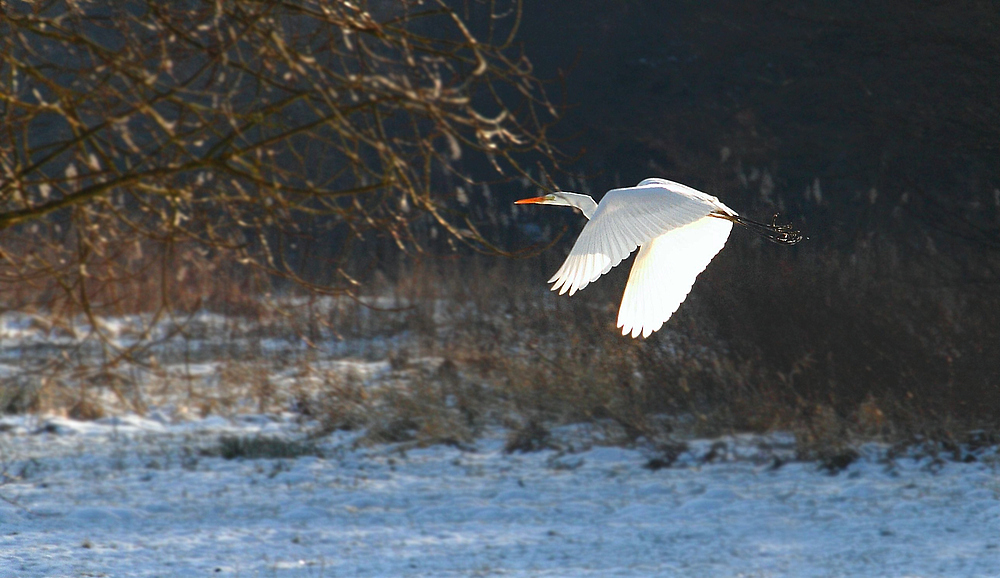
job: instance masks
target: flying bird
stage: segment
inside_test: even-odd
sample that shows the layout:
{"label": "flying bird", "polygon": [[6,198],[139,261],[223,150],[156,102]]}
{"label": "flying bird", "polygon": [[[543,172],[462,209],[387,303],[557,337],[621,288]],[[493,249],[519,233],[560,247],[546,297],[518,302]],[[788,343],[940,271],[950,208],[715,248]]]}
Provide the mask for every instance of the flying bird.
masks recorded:
{"label": "flying bird", "polygon": [[552,290],[573,295],[617,265],[639,247],[624,293],[617,320],[623,335],[647,337],[662,327],[688,295],[697,277],[726,243],[735,222],[776,243],[794,245],[805,237],[788,225],[776,225],[776,214],[770,224],[760,223],[742,217],[715,197],[682,184],[658,178],[647,178],[634,187],[614,189],[607,192],[598,205],[590,195],[568,192],[554,192],[544,196],[518,200],[514,204],[540,204],[575,207],[589,219],[565,261],[550,281]]}

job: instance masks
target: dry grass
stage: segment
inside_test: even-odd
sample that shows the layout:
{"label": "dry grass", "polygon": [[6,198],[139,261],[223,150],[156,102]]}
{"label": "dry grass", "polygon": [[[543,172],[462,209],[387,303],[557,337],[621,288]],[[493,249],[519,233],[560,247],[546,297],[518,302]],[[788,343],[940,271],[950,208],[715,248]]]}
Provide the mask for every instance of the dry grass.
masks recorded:
{"label": "dry grass", "polygon": [[[190,316],[179,318],[172,356],[147,350],[141,371],[127,364],[102,365],[86,347],[73,350],[70,361],[5,381],[0,399],[5,412],[59,412],[87,419],[118,411],[142,411],[168,400],[188,415],[294,411],[318,423],[320,432],[344,429],[365,431],[361,443],[465,444],[493,425],[508,428],[510,452],[547,448],[549,428],[561,424],[586,423],[615,432],[607,438],[627,445],[641,439],[669,449],[685,436],[709,437],[742,432],[792,431],[803,459],[817,459],[832,472],[846,466],[864,440],[923,447],[936,452],[999,437],[1000,386],[993,360],[1000,358],[995,327],[1000,325],[1000,296],[987,291],[928,283],[934,264],[904,265],[890,252],[859,252],[847,257],[811,249],[794,254],[733,244],[701,278],[694,292],[666,327],[645,341],[620,337],[613,325],[625,268],[573,298],[549,294],[534,262],[494,260],[425,263],[380,281],[382,311],[351,300],[290,299],[253,302],[247,295],[236,295],[233,307],[213,302],[226,321],[221,327]],[[328,361],[335,358],[386,360],[389,367],[374,377]],[[53,326],[74,327],[74,320],[65,313],[50,320]],[[180,356],[176,343],[190,343]],[[194,370],[209,361],[211,370]]]}

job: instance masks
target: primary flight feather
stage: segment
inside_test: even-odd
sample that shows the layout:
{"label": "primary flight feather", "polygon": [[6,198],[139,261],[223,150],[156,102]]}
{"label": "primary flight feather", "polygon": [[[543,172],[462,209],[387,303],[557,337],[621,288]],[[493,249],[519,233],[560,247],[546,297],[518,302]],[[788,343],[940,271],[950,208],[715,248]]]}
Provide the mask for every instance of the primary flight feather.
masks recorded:
{"label": "primary flight feather", "polygon": [[616,266],[638,247],[639,251],[626,284],[617,322],[624,335],[647,337],[662,326],[678,308],[690,291],[696,278],[726,243],[734,222],[740,224],[778,243],[795,244],[804,237],[788,226],[767,225],[743,218],[715,197],[679,183],[656,178],[642,180],[637,186],[608,191],[598,205],[589,195],[566,192],[556,192],[540,197],[518,200],[517,204],[532,203],[576,207],[589,219],[566,260],[550,281],[553,290],[572,295]]}

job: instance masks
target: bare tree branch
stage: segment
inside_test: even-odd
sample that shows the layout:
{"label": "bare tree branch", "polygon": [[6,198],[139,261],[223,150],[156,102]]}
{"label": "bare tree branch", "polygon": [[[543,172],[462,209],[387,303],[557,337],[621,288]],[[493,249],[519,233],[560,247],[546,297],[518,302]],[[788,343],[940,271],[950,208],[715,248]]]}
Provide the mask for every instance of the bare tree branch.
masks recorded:
{"label": "bare tree branch", "polygon": [[[473,184],[462,155],[478,155],[501,174],[531,178],[521,167],[528,159],[557,156],[545,136],[557,113],[526,59],[510,49],[522,13],[518,1],[483,3],[479,8],[489,12],[482,27],[465,22],[447,3],[243,0],[162,2],[139,0],[111,4],[72,0],[3,4],[0,33],[0,278],[6,283],[60,279],[54,285],[76,293],[78,305],[95,306],[85,291],[100,268],[109,284],[132,276],[128,252],[163,258],[190,242],[215,257],[322,292],[354,291],[355,282],[349,270],[356,239],[383,234],[404,251],[424,250],[413,227],[434,224],[457,242],[481,251],[497,251],[454,202],[454,180]],[[321,264],[302,261],[302,245],[328,244]]]}

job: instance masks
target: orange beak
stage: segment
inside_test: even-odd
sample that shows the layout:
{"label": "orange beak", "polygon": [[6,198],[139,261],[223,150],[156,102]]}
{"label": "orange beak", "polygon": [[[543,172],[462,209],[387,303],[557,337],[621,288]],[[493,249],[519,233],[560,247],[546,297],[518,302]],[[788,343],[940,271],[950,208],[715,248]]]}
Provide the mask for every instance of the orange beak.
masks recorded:
{"label": "orange beak", "polygon": [[515,204],[527,204],[540,203],[544,201],[546,197],[536,197],[532,198],[528,198],[515,201]]}

